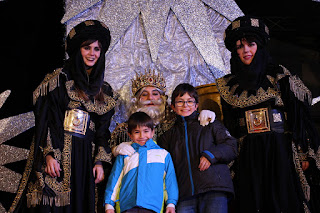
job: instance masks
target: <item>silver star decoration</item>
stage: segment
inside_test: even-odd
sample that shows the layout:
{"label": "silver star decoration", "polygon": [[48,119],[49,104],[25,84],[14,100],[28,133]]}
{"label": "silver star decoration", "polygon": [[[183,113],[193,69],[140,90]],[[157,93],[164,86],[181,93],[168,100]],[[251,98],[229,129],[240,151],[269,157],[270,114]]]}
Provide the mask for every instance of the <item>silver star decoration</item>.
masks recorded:
{"label": "silver star decoration", "polygon": [[4,92],[0,94],[0,108],[1,108],[11,93],[11,90],[8,90],[4,91]]}
{"label": "silver star decoration", "polygon": [[[22,114],[6,118],[0,120],[0,190],[5,192],[16,193],[21,177],[21,175],[3,166],[3,165],[27,159],[30,150],[2,144],[5,142],[29,129],[34,126],[34,116],[32,112]],[[0,94],[0,108],[1,108],[12,91],[8,90]],[[0,212],[5,212],[5,209],[0,202]]]}
{"label": "silver star decoration", "polygon": [[320,101],[320,96],[317,97],[312,99],[312,105],[311,103],[312,106],[316,104]]}
{"label": "silver star decoration", "polygon": [[221,14],[231,21],[244,14],[233,0],[104,0],[106,1],[66,0],[66,12],[61,22],[65,23],[78,16],[85,11],[91,9],[95,5],[99,5],[99,15],[95,18],[105,23],[110,29],[112,38],[110,51],[117,41],[123,36],[130,25],[137,16],[141,13],[146,33],[152,60],[154,63],[156,60],[160,44],[162,40],[166,23],[170,9],[174,12],[193,42],[208,65],[213,66],[217,69],[224,70],[222,61],[212,28],[209,22],[209,18],[206,12],[206,8],[205,4]]}
{"label": "silver star decoration", "polygon": [[87,0],[83,1],[75,0],[69,0],[68,2],[70,3],[66,4],[65,11],[68,11],[68,13],[66,13],[61,21],[63,23],[74,17],[84,11],[93,6],[102,0]]}

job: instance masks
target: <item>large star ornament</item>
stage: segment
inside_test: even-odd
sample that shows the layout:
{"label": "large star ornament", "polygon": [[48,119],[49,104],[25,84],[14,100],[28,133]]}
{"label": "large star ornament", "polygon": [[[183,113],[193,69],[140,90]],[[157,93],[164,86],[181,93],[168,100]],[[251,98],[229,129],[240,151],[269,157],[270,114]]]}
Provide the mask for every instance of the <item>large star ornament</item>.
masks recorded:
{"label": "large star ornament", "polygon": [[117,41],[121,38],[137,16],[141,13],[146,33],[152,61],[156,61],[160,44],[162,40],[166,23],[170,9],[173,11],[202,56],[206,63],[220,70],[224,70],[221,56],[219,50],[206,10],[206,5],[210,7],[231,21],[244,14],[233,0],[107,0],[103,1],[95,0],[88,1],[84,0],[66,0],[66,12],[61,22],[65,23],[72,19],[81,15],[84,11],[98,8],[99,12],[98,17],[90,17],[103,21],[110,29],[112,38],[110,51]]}

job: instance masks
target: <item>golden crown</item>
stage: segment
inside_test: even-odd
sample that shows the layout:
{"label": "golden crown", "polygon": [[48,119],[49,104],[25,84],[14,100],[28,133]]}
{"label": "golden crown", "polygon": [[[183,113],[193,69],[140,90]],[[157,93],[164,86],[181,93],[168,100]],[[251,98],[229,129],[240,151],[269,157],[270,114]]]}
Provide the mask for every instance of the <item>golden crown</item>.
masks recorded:
{"label": "golden crown", "polygon": [[149,86],[155,87],[159,89],[165,93],[166,91],[166,85],[165,80],[160,72],[157,73],[159,74],[156,74],[154,69],[146,69],[145,74],[140,74],[136,73],[136,78],[132,80],[132,91],[133,95],[137,95],[136,94],[141,88]]}

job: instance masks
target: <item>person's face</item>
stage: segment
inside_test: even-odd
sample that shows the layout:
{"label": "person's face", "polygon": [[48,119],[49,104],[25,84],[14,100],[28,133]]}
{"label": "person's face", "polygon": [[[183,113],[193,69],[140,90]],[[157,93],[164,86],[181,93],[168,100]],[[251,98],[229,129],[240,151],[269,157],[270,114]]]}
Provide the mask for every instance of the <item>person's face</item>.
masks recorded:
{"label": "person's face", "polygon": [[[156,87],[144,87],[142,93],[140,95],[139,100],[142,101],[146,101],[153,100],[157,101],[161,98],[161,94],[160,93],[157,89]],[[147,104],[150,105],[154,105],[153,103],[149,103],[151,104]]]}
{"label": "person's face", "polygon": [[171,106],[175,113],[181,116],[188,116],[192,114],[193,112],[197,110],[198,106],[198,104],[196,103],[194,98],[192,97],[187,93],[186,92],[183,96],[177,97],[175,98],[175,102],[174,104],[173,102]]}
{"label": "person's face", "polygon": [[248,42],[247,40],[243,39],[242,41],[240,40],[239,39],[236,43],[236,47],[238,55],[241,61],[246,65],[250,65],[255,55],[257,50],[257,46],[256,42]]}
{"label": "person's face", "polygon": [[87,67],[91,67],[95,65],[100,56],[101,52],[101,49],[97,40],[89,45],[84,46],[80,48],[81,53],[84,62]]}
{"label": "person's face", "polygon": [[133,140],[133,142],[137,143],[142,146],[151,138],[153,138],[154,134],[154,130],[150,130],[152,129],[146,126],[138,126],[134,129],[133,129],[131,133],[128,133],[129,137]]}

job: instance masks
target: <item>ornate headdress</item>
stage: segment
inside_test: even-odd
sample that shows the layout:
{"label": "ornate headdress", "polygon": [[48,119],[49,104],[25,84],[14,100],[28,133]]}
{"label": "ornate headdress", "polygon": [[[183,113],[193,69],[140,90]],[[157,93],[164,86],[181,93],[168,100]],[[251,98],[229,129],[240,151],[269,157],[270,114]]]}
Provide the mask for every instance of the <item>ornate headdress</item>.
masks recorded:
{"label": "ornate headdress", "polygon": [[[90,96],[94,96],[99,93],[103,83],[104,78],[105,62],[105,53],[109,47],[111,38],[109,28],[101,22],[97,20],[87,20],[80,23],[73,28],[69,33],[65,41],[66,45],[65,47],[69,57],[64,66],[63,72],[67,74],[69,80],[71,79],[75,81],[75,84],[78,89],[81,90]],[[83,58],[81,54],[80,48],[82,43],[86,41],[95,41],[98,40],[101,44],[101,53],[99,58],[95,64],[89,76],[88,75],[85,69]]]}
{"label": "ornate headdress", "polygon": [[268,40],[270,39],[269,35],[269,31],[268,27],[264,24],[262,20],[258,18],[250,16],[241,16],[236,19],[229,25],[225,31],[225,40],[224,40],[226,48],[231,51],[235,48],[236,42],[238,40],[247,36],[252,36],[258,39],[261,43],[263,45],[267,44]]}
{"label": "ornate headdress", "polygon": [[72,29],[71,30],[68,35],[65,42],[65,47],[69,57],[80,48],[81,43],[89,39],[97,40],[101,43],[102,47],[102,52],[104,53],[107,51],[110,44],[111,39],[110,32],[108,28],[104,23],[97,20],[87,20],[82,22],[77,25]]}
{"label": "ornate headdress", "polygon": [[156,74],[154,69],[146,69],[145,74],[140,74],[136,73],[136,78],[134,79],[132,79],[132,91],[133,95],[137,95],[136,94],[141,88],[149,86],[158,88],[159,89],[165,93],[166,91],[166,85],[165,80],[161,73],[158,70],[158,74]]}

